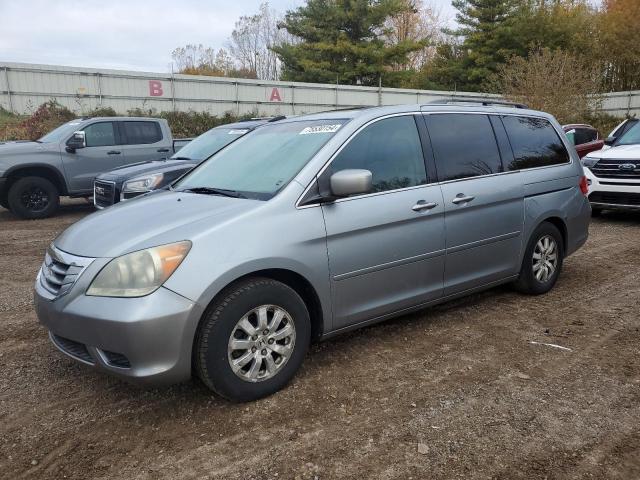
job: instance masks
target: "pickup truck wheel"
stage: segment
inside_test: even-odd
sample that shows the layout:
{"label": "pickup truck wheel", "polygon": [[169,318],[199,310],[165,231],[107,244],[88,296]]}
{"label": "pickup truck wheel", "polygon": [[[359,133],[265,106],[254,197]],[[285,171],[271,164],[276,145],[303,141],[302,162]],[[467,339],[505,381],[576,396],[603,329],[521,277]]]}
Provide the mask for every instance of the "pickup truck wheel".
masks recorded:
{"label": "pickup truck wheel", "polygon": [[310,342],[310,317],[304,302],[295,291],[283,283],[267,278],[251,278],[227,288],[205,313],[197,334],[194,349],[194,361],[197,374],[207,387],[231,401],[242,402],[250,401],[267,396],[283,388],[295,374],[302,363]]}
{"label": "pickup truck wheel", "polygon": [[525,252],[519,277],[514,284],[515,288],[522,293],[534,295],[544,294],[553,288],[559,276],[563,262],[564,252],[562,236],[558,228],[548,222],[544,222],[536,228],[531,236]]}
{"label": "pickup truck wheel", "polygon": [[26,177],[17,179],[10,188],[8,194],[8,201],[9,209],[16,215],[24,219],[37,219],[46,218],[52,215],[59,208],[59,192],[57,188],[53,183],[46,179],[41,177]]}

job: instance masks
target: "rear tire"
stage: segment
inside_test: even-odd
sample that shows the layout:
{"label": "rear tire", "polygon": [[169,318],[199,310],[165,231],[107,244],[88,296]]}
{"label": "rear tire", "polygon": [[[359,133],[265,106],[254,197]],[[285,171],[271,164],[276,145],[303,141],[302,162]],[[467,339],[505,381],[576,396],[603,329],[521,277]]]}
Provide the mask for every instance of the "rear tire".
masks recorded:
{"label": "rear tire", "polygon": [[592,211],[591,213],[592,217],[599,217],[602,213],[602,209],[598,207],[592,207]]}
{"label": "rear tire", "polygon": [[46,218],[54,214],[57,210],[59,206],[59,192],[56,186],[50,181],[44,178],[32,176],[20,178],[13,183],[10,188],[8,194],[7,201],[10,211],[22,219],[39,219]]}
{"label": "rear tire", "polygon": [[562,267],[564,255],[563,238],[557,227],[548,222],[542,222],[535,230],[531,236],[524,254],[521,270],[518,278],[514,284],[515,289],[522,293],[533,295],[538,295],[546,293],[552,289],[558,278]]}
{"label": "rear tire", "polygon": [[194,363],[197,374],[207,387],[231,401],[240,402],[252,401],[272,394],[281,389],[288,383],[298,370],[308,349],[311,330],[309,313],[303,300],[295,291],[283,283],[267,278],[250,278],[228,287],[206,311],[196,336],[194,348]]}

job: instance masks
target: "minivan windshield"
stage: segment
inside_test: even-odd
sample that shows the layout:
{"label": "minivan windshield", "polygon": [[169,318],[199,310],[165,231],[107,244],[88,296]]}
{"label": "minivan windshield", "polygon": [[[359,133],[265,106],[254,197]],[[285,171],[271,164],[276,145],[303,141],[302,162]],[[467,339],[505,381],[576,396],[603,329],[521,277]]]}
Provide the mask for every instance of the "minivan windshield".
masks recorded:
{"label": "minivan windshield", "polygon": [[240,137],[250,131],[249,129],[238,128],[234,129],[217,127],[208,131],[191,141],[170,158],[175,159],[186,159],[200,161],[205,159],[212,155],[227,145]]}
{"label": "minivan windshield", "polygon": [[271,198],[292,179],[315,154],[341,127],[346,120],[319,120],[297,121],[269,124],[260,127],[244,136],[198,166],[172,187],[175,190],[207,194],[221,194],[231,192],[236,196],[262,200],[267,200]]}
{"label": "minivan windshield", "polygon": [[634,125],[621,136],[619,137],[615,143],[615,146],[624,145],[629,145],[640,144],[640,122],[636,122]]}
{"label": "minivan windshield", "polygon": [[75,119],[60,126],[45,135],[38,140],[38,142],[45,143],[56,143],[61,141],[66,137],[71,135],[74,131],[81,130],[82,119]]}

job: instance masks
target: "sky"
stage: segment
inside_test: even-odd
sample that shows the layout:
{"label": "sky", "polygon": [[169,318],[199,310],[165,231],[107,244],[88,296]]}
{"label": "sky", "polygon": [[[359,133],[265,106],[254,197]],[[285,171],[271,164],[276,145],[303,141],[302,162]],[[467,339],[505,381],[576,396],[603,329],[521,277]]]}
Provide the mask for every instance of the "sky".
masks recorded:
{"label": "sky", "polygon": [[[263,0],[24,0],[0,0],[0,62],[18,62],[158,72],[170,71],[171,53],[174,48],[188,44],[201,44],[217,48],[224,47],[239,16],[254,14]],[[270,5],[280,13],[303,4],[303,0],[270,0]],[[449,0],[431,0],[431,4],[441,9],[444,19],[453,19],[455,13]]]}

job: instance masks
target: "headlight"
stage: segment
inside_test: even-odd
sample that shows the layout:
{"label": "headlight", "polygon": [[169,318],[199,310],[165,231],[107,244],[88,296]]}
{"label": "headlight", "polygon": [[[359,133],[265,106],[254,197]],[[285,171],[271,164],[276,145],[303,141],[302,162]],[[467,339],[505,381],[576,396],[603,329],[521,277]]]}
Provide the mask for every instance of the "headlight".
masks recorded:
{"label": "headlight", "polygon": [[153,174],[137,177],[132,179],[124,183],[122,191],[123,193],[138,192],[147,192],[153,190],[159,186],[164,178],[164,174],[160,173],[155,173],[157,174]]}
{"label": "headlight", "polygon": [[138,297],[147,295],[158,289],[175,271],[186,256],[191,247],[191,241],[182,241],[176,243],[164,245],[134,252],[112,259],[95,277],[86,293],[91,296],[116,297]]}
{"label": "headlight", "polygon": [[587,167],[591,167],[595,165],[600,159],[598,158],[586,156],[582,158],[582,162],[583,166]]}

